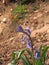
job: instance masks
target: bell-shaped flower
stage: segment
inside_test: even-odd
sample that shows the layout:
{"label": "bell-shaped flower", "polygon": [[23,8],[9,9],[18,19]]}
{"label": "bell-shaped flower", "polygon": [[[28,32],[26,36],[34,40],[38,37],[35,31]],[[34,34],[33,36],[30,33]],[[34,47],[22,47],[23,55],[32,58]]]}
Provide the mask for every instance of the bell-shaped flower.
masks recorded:
{"label": "bell-shaped flower", "polygon": [[24,32],[22,27],[20,26],[19,25],[16,31],[18,32],[22,32],[23,33]]}
{"label": "bell-shaped flower", "polygon": [[31,34],[31,32],[28,26],[26,29],[25,29],[28,34]]}
{"label": "bell-shaped flower", "polygon": [[40,52],[38,51],[36,51],[36,53],[34,57],[36,59],[38,59],[39,55]]}
{"label": "bell-shaped flower", "polygon": [[27,42],[27,48],[31,48],[31,41],[29,39]]}
{"label": "bell-shaped flower", "polygon": [[27,38],[27,35],[24,35],[22,39],[22,42],[26,42]]}

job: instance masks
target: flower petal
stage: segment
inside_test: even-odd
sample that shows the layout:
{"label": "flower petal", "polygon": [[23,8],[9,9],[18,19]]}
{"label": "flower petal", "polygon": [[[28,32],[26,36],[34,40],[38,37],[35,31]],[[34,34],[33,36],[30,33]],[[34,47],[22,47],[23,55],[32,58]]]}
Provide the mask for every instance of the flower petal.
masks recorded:
{"label": "flower petal", "polygon": [[34,57],[36,59],[38,59],[39,55],[39,51],[36,51],[36,53]]}
{"label": "flower petal", "polygon": [[24,35],[22,39],[23,42],[26,42],[27,38],[27,35]]}
{"label": "flower petal", "polygon": [[30,39],[27,43],[27,48],[31,48],[31,42]]}
{"label": "flower petal", "polygon": [[28,34],[31,34],[31,32],[28,26],[26,29],[25,29]]}

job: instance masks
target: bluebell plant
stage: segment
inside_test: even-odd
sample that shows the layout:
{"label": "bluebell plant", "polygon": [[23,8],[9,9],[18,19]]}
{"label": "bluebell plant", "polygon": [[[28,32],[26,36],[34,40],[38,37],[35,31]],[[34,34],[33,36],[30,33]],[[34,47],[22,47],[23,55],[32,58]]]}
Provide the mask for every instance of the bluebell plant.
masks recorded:
{"label": "bluebell plant", "polygon": [[[27,49],[24,49],[20,51],[21,52],[16,51],[12,53],[12,61],[7,65],[16,65],[19,59],[23,59],[22,60],[24,64],[25,65],[46,65],[45,62],[46,53],[49,48],[49,46],[44,47],[44,49],[42,51],[43,46],[41,45],[38,50],[37,48],[35,51],[35,56],[33,52],[34,50],[33,49],[32,40],[30,36],[31,32],[29,28],[28,27],[25,29],[22,28],[22,26],[18,26],[17,30],[15,31],[24,33],[24,36],[22,40],[23,41],[25,42],[26,40],[27,39],[27,43],[26,41],[27,45],[27,48],[29,48],[29,49],[32,48],[32,51],[31,51]],[[33,64],[31,64],[28,58],[23,54],[26,50],[30,56],[31,60],[32,58]],[[15,54],[16,56],[16,53],[18,57],[16,58]],[[29,38],[28,40],[27,38],[28,36]]]}

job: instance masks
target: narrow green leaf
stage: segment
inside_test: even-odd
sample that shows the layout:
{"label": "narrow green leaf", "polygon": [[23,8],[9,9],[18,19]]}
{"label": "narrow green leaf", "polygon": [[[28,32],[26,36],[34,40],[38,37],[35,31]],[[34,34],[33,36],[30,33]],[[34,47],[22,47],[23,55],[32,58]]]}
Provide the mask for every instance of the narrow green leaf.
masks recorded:
{"label": "narrow green leaf", "polygon": [[49,48],[49,46],[46,46],[43,52],[42,53],[41,58],[42,62],[45,57],[46,53]]}
{"label": "narrow green leaf", "polygon": [[12,55],[12,60],[16,59],[15,58],[16,53],[18,56],[19,52],[15,51],[17,52],[13,52]]}
{"label": "narrow green leaf", "polygon": [[34,59],[33,52],[30,51],[26,49],[26,50],[32,59],[33,61]]}
{"label": "narrow green leaf", "polygon": [[30,51],[26,49],[26,50],[30,56],[34,63],[35,63],[35,61],[34,57],[33,52]]}
{"label": "narrow green leaf", "polygon": [[12,56],[12,60],[16,59],[15,58],[15,53],[13,51]]}
{"label": "narrow green leaf", "polygon": [[40,59],[39,59],[35,60],[35,61],[34,65],[42,65],[42,61],[41,63]]}
{"label": "narrow green leaf", "polygon": [[24,64],[25,65],[31,65],[31,64],[23,54],[21,57],[21,58]]}
{"label": "narrow green leaf", "polygon": [[41,51],[42,47],[42,43],[39,48],[39,51]]}
{"label": "narrow green leaf", "polygon": [[18,55],[18,59],[25,51],[25,49],[24,49],[20,51]]}
{"label": "narrow green leaf", "polygon": [[10,63],[15,64],[18,62],[19,58],[14,58],[16,59],[12,60],[12,62]]}

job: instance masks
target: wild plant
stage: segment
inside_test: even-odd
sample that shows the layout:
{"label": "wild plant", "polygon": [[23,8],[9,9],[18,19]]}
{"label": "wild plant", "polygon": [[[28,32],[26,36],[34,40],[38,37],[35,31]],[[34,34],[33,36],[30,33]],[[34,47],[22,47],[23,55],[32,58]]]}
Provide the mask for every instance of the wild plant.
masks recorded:
{"label": "wild plant", "polygon": [[27,16],[28,15],[28,11],[25,5],[19,5],[12,11],[13,13],[13,17],[14,21],[16,21]]}
{"label": "wild plant", "polygon": [[[22,60],[24,64],[25,65],[46,65],[45,62],[46,58],[45,60],[46,56],[46,54],[49,48],[49,46],[42,47],[44,46],[42,44],[39,48],[39,49],[34,49],[33,46],[34,46],[31,36],[30,37],[31,32],[29,28],[26,28],[25,30],[21,27],[23,26],[18,26],[17,30],[15,31],[19,32],[23,32],[21,33],[25,34],[22,40],[23,41],[25,42],[28,35],[29,38],[26,43],[27,44],[27,48],[30,48],[28,49],[22,49],[19,53],[18,51],[14,51],[12,54],[12,61],[7,65],[17,65],[18,60],[21,59],[22,59]],[[23,54],[26,52],[30,55],[30,57],[33,62],[33,64],[30,64],[32,63],[28,60],[30,59],[26,59],[28,58]],[[28,50],[31,48],[32,51]],[[35,54],[34,55],[34,50],[35,50]],[[16,56],[17,54],[17,58]],[[42,51],[42,49],[43,49],[43,50]]]}

